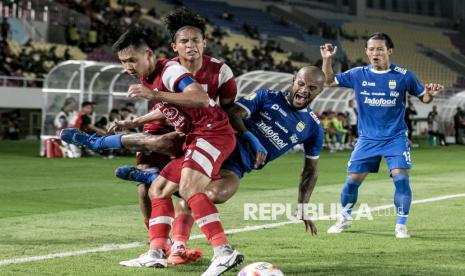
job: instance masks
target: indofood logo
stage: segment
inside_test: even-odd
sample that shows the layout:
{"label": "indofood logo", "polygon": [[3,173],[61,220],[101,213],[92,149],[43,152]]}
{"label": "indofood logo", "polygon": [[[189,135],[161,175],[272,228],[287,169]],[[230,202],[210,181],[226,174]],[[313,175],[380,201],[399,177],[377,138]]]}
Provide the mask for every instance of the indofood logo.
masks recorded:
{"label": "indofood logo", "polygon": [[265,137],[269,138],[269,139],[277,149],[282,149],[288,145],[288,143],[284,142],[279,136],[279,134],[274,131],[272,127],[268,125],[263,121],[257,124],[257,125],[261,131],[265,136]]}
{"label": "indofood logo", "polygon": [[369,105],[372,106],[378,106],[391,107],[396,105],[396,102],[397,98],[392,99],[376,98],[371,98],[365,97],[364,103]]}

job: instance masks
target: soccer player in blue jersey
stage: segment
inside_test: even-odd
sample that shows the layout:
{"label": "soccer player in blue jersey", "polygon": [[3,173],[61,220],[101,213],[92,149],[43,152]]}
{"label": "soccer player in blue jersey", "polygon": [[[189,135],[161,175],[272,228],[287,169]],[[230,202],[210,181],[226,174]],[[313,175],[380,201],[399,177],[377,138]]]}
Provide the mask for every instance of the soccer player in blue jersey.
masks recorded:
{"label": "soccer player in blue jersey", "polygon": [[406,225],[412,198],[412,192],[410,187],[408,171],[411,167],[411,159],[409,145],[407,137],[407,127],[404,120],[407,93],[417,97],[424,103],[429,103],[443,88],[442,84],[430,83],[423,86],[412,72],[395,64],[390,64],[390,57],[393,52],[394,45],[390,37],[384,33],[373,33],[366,41],[366,54],[370,64],[366,66],[353,68],[343,73],[334,74],[330,61],[338,49],[329,43],[320,47],[321,55],[323,59],[322,69],[326,76],[326,84],[330,86],[340,86],[354,89],[359,112],[358,121],[359,139],[351,155],[347,171],[347,177],[341,193],[342,213],[336,224],[328,229],[328,233],[339,233],[352,225],[351,211],[357,200],[359,187],[369,173],[378,172],[381,158],[385,158],[391,176],[395,186],[394,203],[397,213],[397,221],[395,229],[396,238],[410,238]]}
{"label": "soccer player in blue jersey", "polygon": [[[221,179],[214,180],[206,187],[206,193],[214,203],[222,203],[228,200],[237,190],[240,180],[246,172],[250,172],[255,169],[260,169],[267,163],[277,158],[298,144],[304,144],[305,159],[298,190],[298,206],[303,207],[308,203],[316,183],[318,174],[317,164],[324,136],[320,122],[309,106],[310,102],[321,93],[326,78],[319,67],[309,66],[299,70],[294,78],[290,92],[275,91],[268,89],[260,89],[240,99],[227,111],[232,125],[238,131],[236,149],[224,163],[220,172]],[[177,202],[176,215],[173,227],[173,247],[186,247],[193,221],[188,219],[190,211],[183,200]],[[123,166],[118,173],[122,178],[142,182],[150,185],[157,176],[154,174]],[[297,214],[299,219],[303,220],[305,227],[312,235],[317,233],[317,229],[311,220],[305,217],[302,208],[298,208]],[[181,264],[187,261],[182,255],[168,260],[169,263]]]}

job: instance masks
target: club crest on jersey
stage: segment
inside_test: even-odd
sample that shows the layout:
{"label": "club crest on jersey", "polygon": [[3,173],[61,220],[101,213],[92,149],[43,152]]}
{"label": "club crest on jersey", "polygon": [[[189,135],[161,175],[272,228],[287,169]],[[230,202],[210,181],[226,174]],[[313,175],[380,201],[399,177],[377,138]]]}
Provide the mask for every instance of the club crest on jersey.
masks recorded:
{"label": "club crest on jersey", "polygon": [[253,92],[245,96],[243,97],[248,100],[252,100],[257,96],[256,92]]}
{"label": "club crest on jersey", "polygon": [[304,130],[305,126],[304,122],[300,121],[296,126],[296,130],[299,132],[302,132]]}
{"label": "club crest on jersey", "polygon": [[389,80],[389,83],[388,84],[390,89],[395,89],[396,87],[396,81],[394,80]]}

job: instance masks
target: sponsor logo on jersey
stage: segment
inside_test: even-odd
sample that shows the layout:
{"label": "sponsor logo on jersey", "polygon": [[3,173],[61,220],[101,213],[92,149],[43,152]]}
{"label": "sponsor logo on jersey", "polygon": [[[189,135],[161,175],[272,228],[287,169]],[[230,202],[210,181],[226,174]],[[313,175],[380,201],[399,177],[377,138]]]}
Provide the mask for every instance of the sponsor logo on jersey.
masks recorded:
{"label": "sponsor logo on jersey", "polygon": [[376,106],[391,107],[396,105],[396,102],[397,98],[393,99],[375,98],[373,98],[365,97],[364,103],[369,105],[372,106]]}
{"label": "sponsor logo on jersey", "polygon": [[407,70],[407,69],[396,66],[394,69],[394,71],[398,72],[404,75],[406,74]]}
{"label": "sponsor logo on jersey", "polygon": [[390,89],[395,89],[396,87],[396,81],[394,80],[389,80],[389,81],[388,85]]}
{"label": "sponsor logo on jersey", "polygon": [[298,143],[298,138],[296,134],[292,134],[294,135],[290,136],[291,143],[295,144]]}
{"label": "sponsor logo on jersey", "polygon": [[163,114],[166,118],[168,120],[172,123],[174,127],[182,132],[183,132],[183,128],[185,124],[185,117],[181,114],[178,111],[175,107],[169,107],[166,106],[162,103],[157,103],[156,106]]}
{"label": "sponsor logo on jersey", "polygon": [[303,131],[305,127],[305,123],[301,121],[296,125],[296,129],[298,132],[302,132]]}
{"label": "sponsor logo on jersey", "polygon": [[371,95],[376,96],[384,96],[387,95],[383,92],[372,92]]}
{"label": "sponsor logo on jersey", "polygon": [[253,92],[245,96],[243,97],[248,100],[252,100],[257,96],[256,92]]}
{"label": "sponsor logo on jersey", "polygon": [[320,121],[319,118],[316,116],[317,115],[312,112],[314,111],[310,111],[309,113],[312,118],[314,119],[317,124],[320,124]]}
{"label": "sponsor logo on jersey", "polygon": [[288,133],[289,131],[283,126],[279,123],[280,122],[275,121],[275,125],[279,127],[283,132]]}
{"label": "sponsor logo on jersey", "polygon": [[264,135],[265,137],[269,139],[272,144],[278,149],[280,150],[287,146],[288,144],[281,139],[278,133],[277,133],[273,130],[272,126],[268,125],[267,125],[263,120],[256,124],[259,129]]}
{"label": "sponsor logo on jersey", "polygon": [[365,90],[364,90],[359,93],[362,95],[369,95],[367,96],[372,95],[370,93]]}
{"label": "sponsor logo on jersey", "polygon": [[372,86],[372,87],[376,86],[376,83],[375,82],[371,82],[363,81],[362,84],[362,86]]}
{"label": "sponsor logo on jersey", "polygon": [[391,91],[390,94],[391,97],[396,97],[396,98],[400,95],[399,92],[395,91]]}
{"label": "sponsor logo on jersey", "polygon": [[261,111],[259,114],[263,117],[267,119],[267,120],[271,120],[271,116],[270,118],[269,113],[265,111]]}
{"label": "sponsor logo on jersey", "polygon": [[271,109],[279,111],[284,117],[287,117],[287,112],[286,112],[283,110],[282,109],[278,104],[273,104],[271,107]]}

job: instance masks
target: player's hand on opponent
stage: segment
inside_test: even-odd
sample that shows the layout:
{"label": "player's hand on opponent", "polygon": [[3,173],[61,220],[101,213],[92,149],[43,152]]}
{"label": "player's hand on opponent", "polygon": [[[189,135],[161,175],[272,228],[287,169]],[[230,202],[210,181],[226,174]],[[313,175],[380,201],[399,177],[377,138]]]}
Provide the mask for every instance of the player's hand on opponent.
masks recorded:
{"label": "player's hand on opponent", "polygon": [[120,120],[114,122],[107,131],[109,133],[115,133],[123,130],[124,129],[129,129],[137,127],[137,125],[131,120]]}
{"label": "player's hand on opponent", "polygon": [[152,100],[156,95],[156,93],[159,93],[155,90],[152,90],[145,86],[141,84],[131,84],[128,90],[128,97],[134,97],[143,98],[148,100]]}
{"label": "player's hand on opponent", "polygon": [[434,83],[429,83],[425,85],[425,89],[428,94],[433,97],[437,96],[444,88],[444,86],[440,84]]}
{"label": "player's hand on opponent", "polygon": [[254,168],[256,169],[260,168],[265,164],[267,153],[267,151],[263,146],[255,135],[253,135],[250,131],[247,131],[243,132],[243,137],[249,141],[252,148],[256,155],[256,159],[254,164]]}
{"label": "player's hand on opponent", "polygon": [[332,58],[337,52],[337,46],[333,46],[332,44],[328,43],[325,44],[320,46],[320,53],[322,58],[325,59]]}
{"label": "player's hand on opponent", "polygon": [[313,221],[308,218],[307,216],[303,211],[303,206],[305,206],[305,204],[303,204],[299,203],[296,211],[296,215],[297,219],[302,220],[304,223],[306,232],[310,232],[312,236],[316,236],[317,234],[317,228]]}

